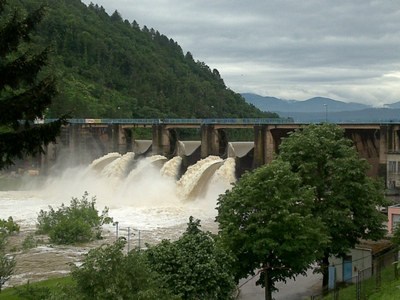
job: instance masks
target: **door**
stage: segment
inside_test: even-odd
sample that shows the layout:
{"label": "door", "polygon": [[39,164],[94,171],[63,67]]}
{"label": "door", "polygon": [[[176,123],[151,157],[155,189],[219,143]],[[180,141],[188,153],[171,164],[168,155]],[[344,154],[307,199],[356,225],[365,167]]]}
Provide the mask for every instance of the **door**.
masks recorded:
{"label": "door", "polygon": [[352,278],[352,256],[345,256],[343,260],[343,281],[346,282],[351,282]]}

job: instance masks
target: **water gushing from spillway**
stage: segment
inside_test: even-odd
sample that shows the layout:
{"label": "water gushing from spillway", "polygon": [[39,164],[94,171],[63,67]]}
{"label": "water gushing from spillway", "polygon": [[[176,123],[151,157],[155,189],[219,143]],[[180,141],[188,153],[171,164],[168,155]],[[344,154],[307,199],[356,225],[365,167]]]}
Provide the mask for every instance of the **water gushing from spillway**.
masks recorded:
{"label": "water gushing from spillway", "polygon": [[[128,226],[134,234],[131,238],[137,246],[138,229],[141,233],[141,243],[156,243],[166,238],[174,240],[178,238],[186,228],[190,216],[201,219],[202,229],[216,231],[215,217],[217,213],[216,204],[218,196],[230,188],[235,179],[235,161],[232,157],[224,160],[219,157],[212,156],[199,161],[191,167],[181,176],[182,157],[178,156],[168,160],[162,156],[154,156],[138,159],[132,151],[123,155],[116,153],[110,153],[93,161],[89,166],[69,168],[46,180],[43,185],[21,191],[0,191],[0,219],[7,219],[10,215],[21,226],[23,234],[34,231],[38,214],[41,209],[46,210],[51,206],[56,209],[63,203],[69,205],[72,197],[80,199],[86,190],[90,198],[96,196],[96,207],[100,212],[105,206],[109,207],[109,215],[119,222],[120,236],[126,237]],[[49,247],[36,248],[28,251],[27,255],[19,254],[18,269],[9,284],[17,284],[42,279],[69,272],[68,262],[78,261],[87,248],[61,247],[54,246],[48,251]],[[115,227],[108,225],[106,238],[108,242],[115,240]]]}
{"label": "water gushing from spillway", "polygon": [[[29,190],[30,195],[39,199],[38,206],[29,212],[22,222],[33,224],[39,209],[47,209],[48,205],[55,207],[62,203],[68,204],[72,197],[80,198],[87,191],[90,197],[95,196],[99,208],[105,206],[109,207],[111,216],[120,219],[119,221],[138,228],[154,228],[186,224],[190,215],[200,219],[205,219],[212,223],[216,215],[216,201],[219,195],[229,189],[235,180],[235,162],[233,158],[223,159],[216,156],[210,156],[187,168],[186,172],[180,176],[182,157],[177,156],[169,160],[163,156],[158,155],[137,159],[132,151],[123,155],[116,153],[110,153],[93,161],[89,166],[71,168],[66,170],[59,176],[50,177],[41,188]],[[12,208],[0,210],[0,218],[12,215],[24,215],[24,213],[13,212]]]}

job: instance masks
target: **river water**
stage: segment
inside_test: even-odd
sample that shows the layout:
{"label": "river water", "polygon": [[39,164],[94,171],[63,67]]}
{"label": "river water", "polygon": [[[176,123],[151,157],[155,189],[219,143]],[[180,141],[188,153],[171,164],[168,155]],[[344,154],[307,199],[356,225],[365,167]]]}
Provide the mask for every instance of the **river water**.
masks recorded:
{"label": "river water", "polygon": [[[17,262],[16,270],[6,285],[11,286],[66,274],[70,271],[69,263],[79,263],[82,259],[82,255],[91,248],[114,241],[117,235],[129,238],[129,248],[144,247],[146,243],[153,244],[167,238],[173,240],[177,239],[185,229],[190,216],[200,219],[203,230],[217,231],[217,225],[214,220],[217,214],[216,208],[218,195],[229,189],[235,180],[234,175],[235,167],[233,158],[223,159],[212,156],[200,161],[188,169],[186,173],[178,180],[176,179],[181,161],[180,156],[169,160],[160,156],[155,156],[144,159],[137,163],[134,159],[134,152],[123,155],[112,153],[94,161],[91,165],[57,170],[47,179],[38,184],[35,180],[28,181],[20,191],[0,191],[0,219],[7,219],[10,215],[21,227],[21,233],[10,238],[8,248],[10,254],[15,255]],[[56,209],[63,203],[68,205],[72,197],[80,199],[85,192],[89,192],[89,198],[96,197],[96,207],[100,212],[105,206],[109,208],[109,214],[118,224],[118,228],[112,224],[104,226],[104,239],[88,244],[76,246],[58,246],[49,244],[45,236],[34,236],[42,242],[37,248],[22,250],[22,242],[29,234],[34,232],[38,214],[41,209],[46,210],[51,206]]]}

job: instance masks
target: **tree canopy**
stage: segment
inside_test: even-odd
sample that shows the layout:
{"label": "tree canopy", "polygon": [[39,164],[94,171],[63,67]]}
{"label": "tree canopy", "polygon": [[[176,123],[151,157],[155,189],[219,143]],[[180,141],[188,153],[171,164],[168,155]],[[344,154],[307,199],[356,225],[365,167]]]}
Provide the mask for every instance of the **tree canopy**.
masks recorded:
{"label": "tree canopy", "polygon": [[305,272],[310,265],[319,257],[321,245],[325,245],[327,241],[324,227],[319,217],[313,217],[311,207],[314,197],[314,189],[309,186],[303,186],[300,176],[291,171],[289,164],[280,160],[275,160],[271,164],[263,166],[249,173],[244,174],[231,190],[220,196],[218,200],[218,211],[219,233],[223,242],[236,256],[236,279],[245,278],[249,275],[254,275],[255,270],[260,270],[261,276],[257,283],[265,287],[266,299],[271,299],[271,293],[274,288],[275,283]]}
{"label": "tree canopy", "polygon": [[151,270],[143,253],[135,250],[129,252],[126,256],[123,252],[126,241],[120,239],[113,244],[90,250],[85,257],[82,265],[78,267],[73,265],[72,270],[72,277],[76,286],[76,299],[141,299],[146,300],[161,299],[170,300],[179,298],[174,296],[169,290],[163,287],[164,285],[159,279],[156,273]]}
{"label": "tree canopy", "polygon": [[300,176],[303,186],[311,186],[315,188],[315,195],[312,207],[313,217],[323,219],[330,241],[323,250],[325,255],[321,262],[321,266],[324,272],[324,284],[327,284],[327,269],[329,256],[342,256],[361,239],[378,239],[383,237],[386,231],[385,226],[386,216],[376,208],[387,205],[384,197],[383,184],[377,180],[366,175],[369,165],[365,160],[360,158],[351,141],[344,136],[344,130],[333,124],[314,125],[314,124],[295,131],[283,140],[279,148],[279,158],[289,163],[293,172]]}
{"label": "tree canopy", "polygon": [[1,18],[0,27],[0,145],[0,170],[12,164],[15,159],[28,155],[34,155],[43,151],[43,146],[55,141],[61,126],[64,122],[63,118],[50,124],[34,125],[34,121],[43,118],[45,110],[49,107],[57,91],[53,76],[41,72],[46,63],[49,52],[48,48],[37,50],[31,40],[31,33],[41,20],[44,14],[43,6],[26,15],[22,15],[18,9],[9,8],[6,0],[0,0],[0,14]]}
{"label": "tree canopy", "polygon": [[150,265],[153,270],[160,274],[162,282],[167,284],[174,294],[178,295],[183,299],[231,299],[235,288],[235,284],[232,271],[232,266],[234,261],[231,255],[219,245],[214,236],[208,232],[203,232],[200,228],[200,220],[195,220],[191,216],[186,231],[175,243],[165,239],[157,245],[150,247],[146,252],[147,257]]}
{"label": "tree canopy", "polygon": [[48,234],[50,238],[50,241],[56,244],[71,244],[81,242],[87,242],[102,238],[102,225],[112,223],[112,218],[108,216],[108,209],[106,206],[100,215],[95,207],[96,199],[94,196],[90,201],[88,198],[88,194],[86,191],[81,199],[75,198],[73,197],[70,203],[70,207],[63,204],[55,211],[53,207],[49,206],[49,211],[41,210],[38,215],[37,224],[38,233]]}

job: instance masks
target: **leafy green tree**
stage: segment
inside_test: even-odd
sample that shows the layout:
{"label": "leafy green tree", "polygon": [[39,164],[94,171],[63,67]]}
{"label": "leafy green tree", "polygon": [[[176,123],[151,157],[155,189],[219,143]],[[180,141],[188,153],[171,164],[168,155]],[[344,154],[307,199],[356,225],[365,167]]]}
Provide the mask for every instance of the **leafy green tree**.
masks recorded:
{"label": "leafy green tree", "polygon": [[[115,118],[121,114],[126,118],[183,118],[194,117],[201,118],[214,117],[239,118],[262,117],[277,117],[276,114],[263,112],[250,105],[240,96],[227,88],[217,70],[211,70],[204,62],[196,62],[190,53],[185,56],[180,46],[173,40],[161,34],[155,29],[144,26],[140,27],[135,21],[128,22],[116,11],[109,16],[103,7],[94,4],[87,6],[80,1],[52,0],[47,3],[49,12],[40,25],[34,38],[41,45],[54,44],[54,51],[51,55],[52,66],[60,80],[60,95],[56,97],[46,115],[52,118],[67,111],[73,113],[74,118]],[[29,10],[37,0],[19,0],[23,7]],[[120,112],[116,112],[117,107],[121,107]]]}
{"label": "leafy green tree", "polygon": [[292,171],[300,176],[303,186],[311,186],[315,188],[315,195],[312,207],[314,216],[323,220],[327,234],[330,238],[330,242],[323,248],[324,256],[320,262],[321,270],[324,276],[323,283],[325,287],[328,283],[328,260],[330,256],[342,256],[361,239],[378,239],[383,237],[386,231],[385,225],[386,217],[376,208],[386,205],[382,183],[366,175],[369,165],[365,160],[360,158],[351,141],[344,136],[344,130],[333,124],[324,124],[322,125],[310,125],[296,131],[282,141],[279,150],[279,157],[290,164]]}
{"label": "leafy green tree", "polygon": [[168,240],[164,240],[159,244],[149,248],[146,252],[151,268],[161,275],[161,281],[166,283],[172,291],[183,299],[231,299],[235,288],[235,284],[232,271],[232,266],[234,261],[231,255],[219,245],[214,236],[208,232],[203,232],[200,228],[200,220],[195,220],[190,216],[187,230],[177,241],[171,242]]}
{"label": "leafy green tree", "polygon": [[44,112],[49,106],[56,93],[55,80],[50,76],[43,76],[40,71],[45,66],[49,49],[38,51],[31,50],[30,33],[43,17],[44,11],[43,7],[32,12],[26,16],[22,16],[18,10],[9,8],[6,0],[0,0],[0,80],[0,170],[12,164],[15,159],[28,155],[34,155],[43,152],[43,146],[55,141],[56,137],[59,133],[61,125],[66,121],[62,118],[53,123],[37,125],[32,125],[36,119],[42,119]]}
{"label": "leafy green tree", "polygon": [[48,234],[51,242],[58,244],[69,244],[81,242],[85,242],[101,238],[102,225],[111,223],[113,219],[108,216],[108,208],[106,207],[100,215],[95,207],[96,198],[94,196],[90,201],[88,198],[88,194],[86,191],[81,199],[76,198],[72,198],[70,206],[65,206],[63,203],[58,210],[54,210],[50,205],[49,211],[40,210],[37,220],[37,225],[38,233]]}
{"label": "leafy green tree", "polygon": [[172,295],[170,291],[164,288],[156,273],[151,270],[145,257],[141,251],[131,251],[125,256],[123,252],[126,243],[124,239],[120,239],[113,244],[108,246],[103,246],[89,251],[84,260],[82,265],[78,267],[73,264],[71,273],[77,288],[78,294],[82,295],[82,299],[141,299],[145,300],[162,299],[170,300],[179,299]]}
{"label": "leafy green tree", "polygon": [[279,160],[274,160],[271,164],[263,166],[251,172],[244,174],[231,190],[220,196],[218,200],[218,210],[219,234],[223,242],[236,256],[236,280],[255,274],[256,269],[260,271],[260,279],[256,282],[265,288],[265,299],[272,299],[271,295],[277,281],[284,281],[288,278],[293,278],[299,274],[304,274],[309,267],[320,255],[319,248],[327,243],[327,237],[324,233],[324,227],[319,218],[315,218],[311,212],[311,207],[314,197],[314,188],[302,186],[300,177],[292,172],[289,164]]}

